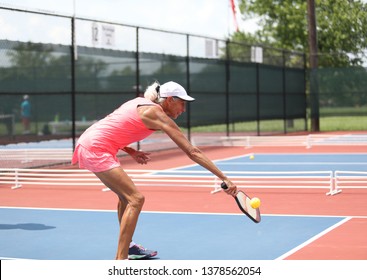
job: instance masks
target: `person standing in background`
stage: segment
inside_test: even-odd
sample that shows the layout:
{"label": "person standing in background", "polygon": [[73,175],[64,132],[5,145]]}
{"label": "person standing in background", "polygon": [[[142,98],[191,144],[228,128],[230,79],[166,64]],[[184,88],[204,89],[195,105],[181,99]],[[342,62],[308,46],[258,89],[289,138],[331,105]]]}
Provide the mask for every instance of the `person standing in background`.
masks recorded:
{"label": "person standing in background", "polygon": [[29,134],[30,132],[30,128],[31,110],[31,105],[29,101],[29,97],[28,95],[24,95],[23,98],[23,100],[21,104],[21,115],[23,127],[23,134]]}

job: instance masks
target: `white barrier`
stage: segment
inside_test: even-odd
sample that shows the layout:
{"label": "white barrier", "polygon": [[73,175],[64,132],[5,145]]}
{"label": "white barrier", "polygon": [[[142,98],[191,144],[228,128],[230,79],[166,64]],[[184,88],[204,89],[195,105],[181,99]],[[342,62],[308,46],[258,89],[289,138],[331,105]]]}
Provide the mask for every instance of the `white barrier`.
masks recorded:
{"label": "white barrier", "polygon": [[[70,134],[70,132],[72,128],[72,122],[70,121],[55,121],[53,122],[49,122],[48,125],[50,126],[52,135],[53,134],[62,134],[62,133],[66,134]],[[96,122],[97,122],[97,120],[93,120],[91,121],[75,121],[75,125],[76,131],[81,132],[83,131]]]}
{"label": "white barrier", "polygon": [[317,134],[308,134],[310,135],[292,136],[197,136],[193,137],[192,142],[198,146],[214,145],[221,146],[242,146],[248,148],[253,147],[270,146],[268,147],[277,146],[302,146],[308,148],[315,146],[324,146],[347,145],[358,146],[367,145],[367,135],[363,134],[343,135]]}
{"label": "white barrier", "polygon": [[340,191],[341,193],[341,188],[355,188],[353,189],[360,188],[367,188],[367,172],[357,171],[335,171],[335,176],[334,174],[335,180],[335,189]]}
{"label": "white barrier", "polygon": [[[276,172],[253,172],[229,171],[226,172],[233,182],[240,188],[325,188],[329,190],[328,194],[333,194],[333,171]],[[0,171],[0,184],[9,185],[12,189],[16,189],[25,185],[88,186],[104,186],[94,174],[86,170],[40,169],[25,169],[3,168]],[[125,170],[137,186],[164,187],[209,187],[215,190],[220,189],[220,181],[208,171],[189,171],[171,170],[167,171],[153,170]]]}
{"label": "white barrier", "polygon": [[0,149],[0,153],[1,157],[0,160],[18,160],[24,162],[28,162],[36,160],[61,160],[70,161],[72,156],[73,152],[71,148],[60,148],[56,149]]}

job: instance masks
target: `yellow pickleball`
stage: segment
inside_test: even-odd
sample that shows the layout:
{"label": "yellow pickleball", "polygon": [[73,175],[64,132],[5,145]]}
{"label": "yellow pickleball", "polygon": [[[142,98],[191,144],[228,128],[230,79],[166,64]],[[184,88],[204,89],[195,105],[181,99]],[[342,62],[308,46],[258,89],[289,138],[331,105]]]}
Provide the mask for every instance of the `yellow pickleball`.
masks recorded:
{"label": "yellow pickleball", "polygon": [[250,204],[252,208],[256,209],[260,207],[261,202],[259,198],[255,197],[251,199]]}

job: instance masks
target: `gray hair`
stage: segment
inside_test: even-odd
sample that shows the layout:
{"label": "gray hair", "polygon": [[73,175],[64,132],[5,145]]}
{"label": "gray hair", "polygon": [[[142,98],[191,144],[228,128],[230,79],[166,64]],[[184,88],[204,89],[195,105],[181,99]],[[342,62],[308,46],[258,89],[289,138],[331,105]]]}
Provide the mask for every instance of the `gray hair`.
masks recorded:
{"label": "gray hair", "polygon": [[158,81],[155,81],[154,83],[149,86],[148,87],[144,93],[144,97],[158,104],[163,103],[166,98],[160,96],[159,92],[160,88],[160,85]]}

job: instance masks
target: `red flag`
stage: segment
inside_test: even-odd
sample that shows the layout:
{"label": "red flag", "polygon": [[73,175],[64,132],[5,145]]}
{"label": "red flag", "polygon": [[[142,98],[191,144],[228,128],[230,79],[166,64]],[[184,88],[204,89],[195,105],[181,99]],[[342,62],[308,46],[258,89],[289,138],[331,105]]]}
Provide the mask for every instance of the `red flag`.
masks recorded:
{"label": "red flag", "polygon": [[236,8],[234,0],[230,0],[231,4],[232,11],[234,20],[235,28],[236,32],[240,31],[239,30],[237,21],[236,12]]}

